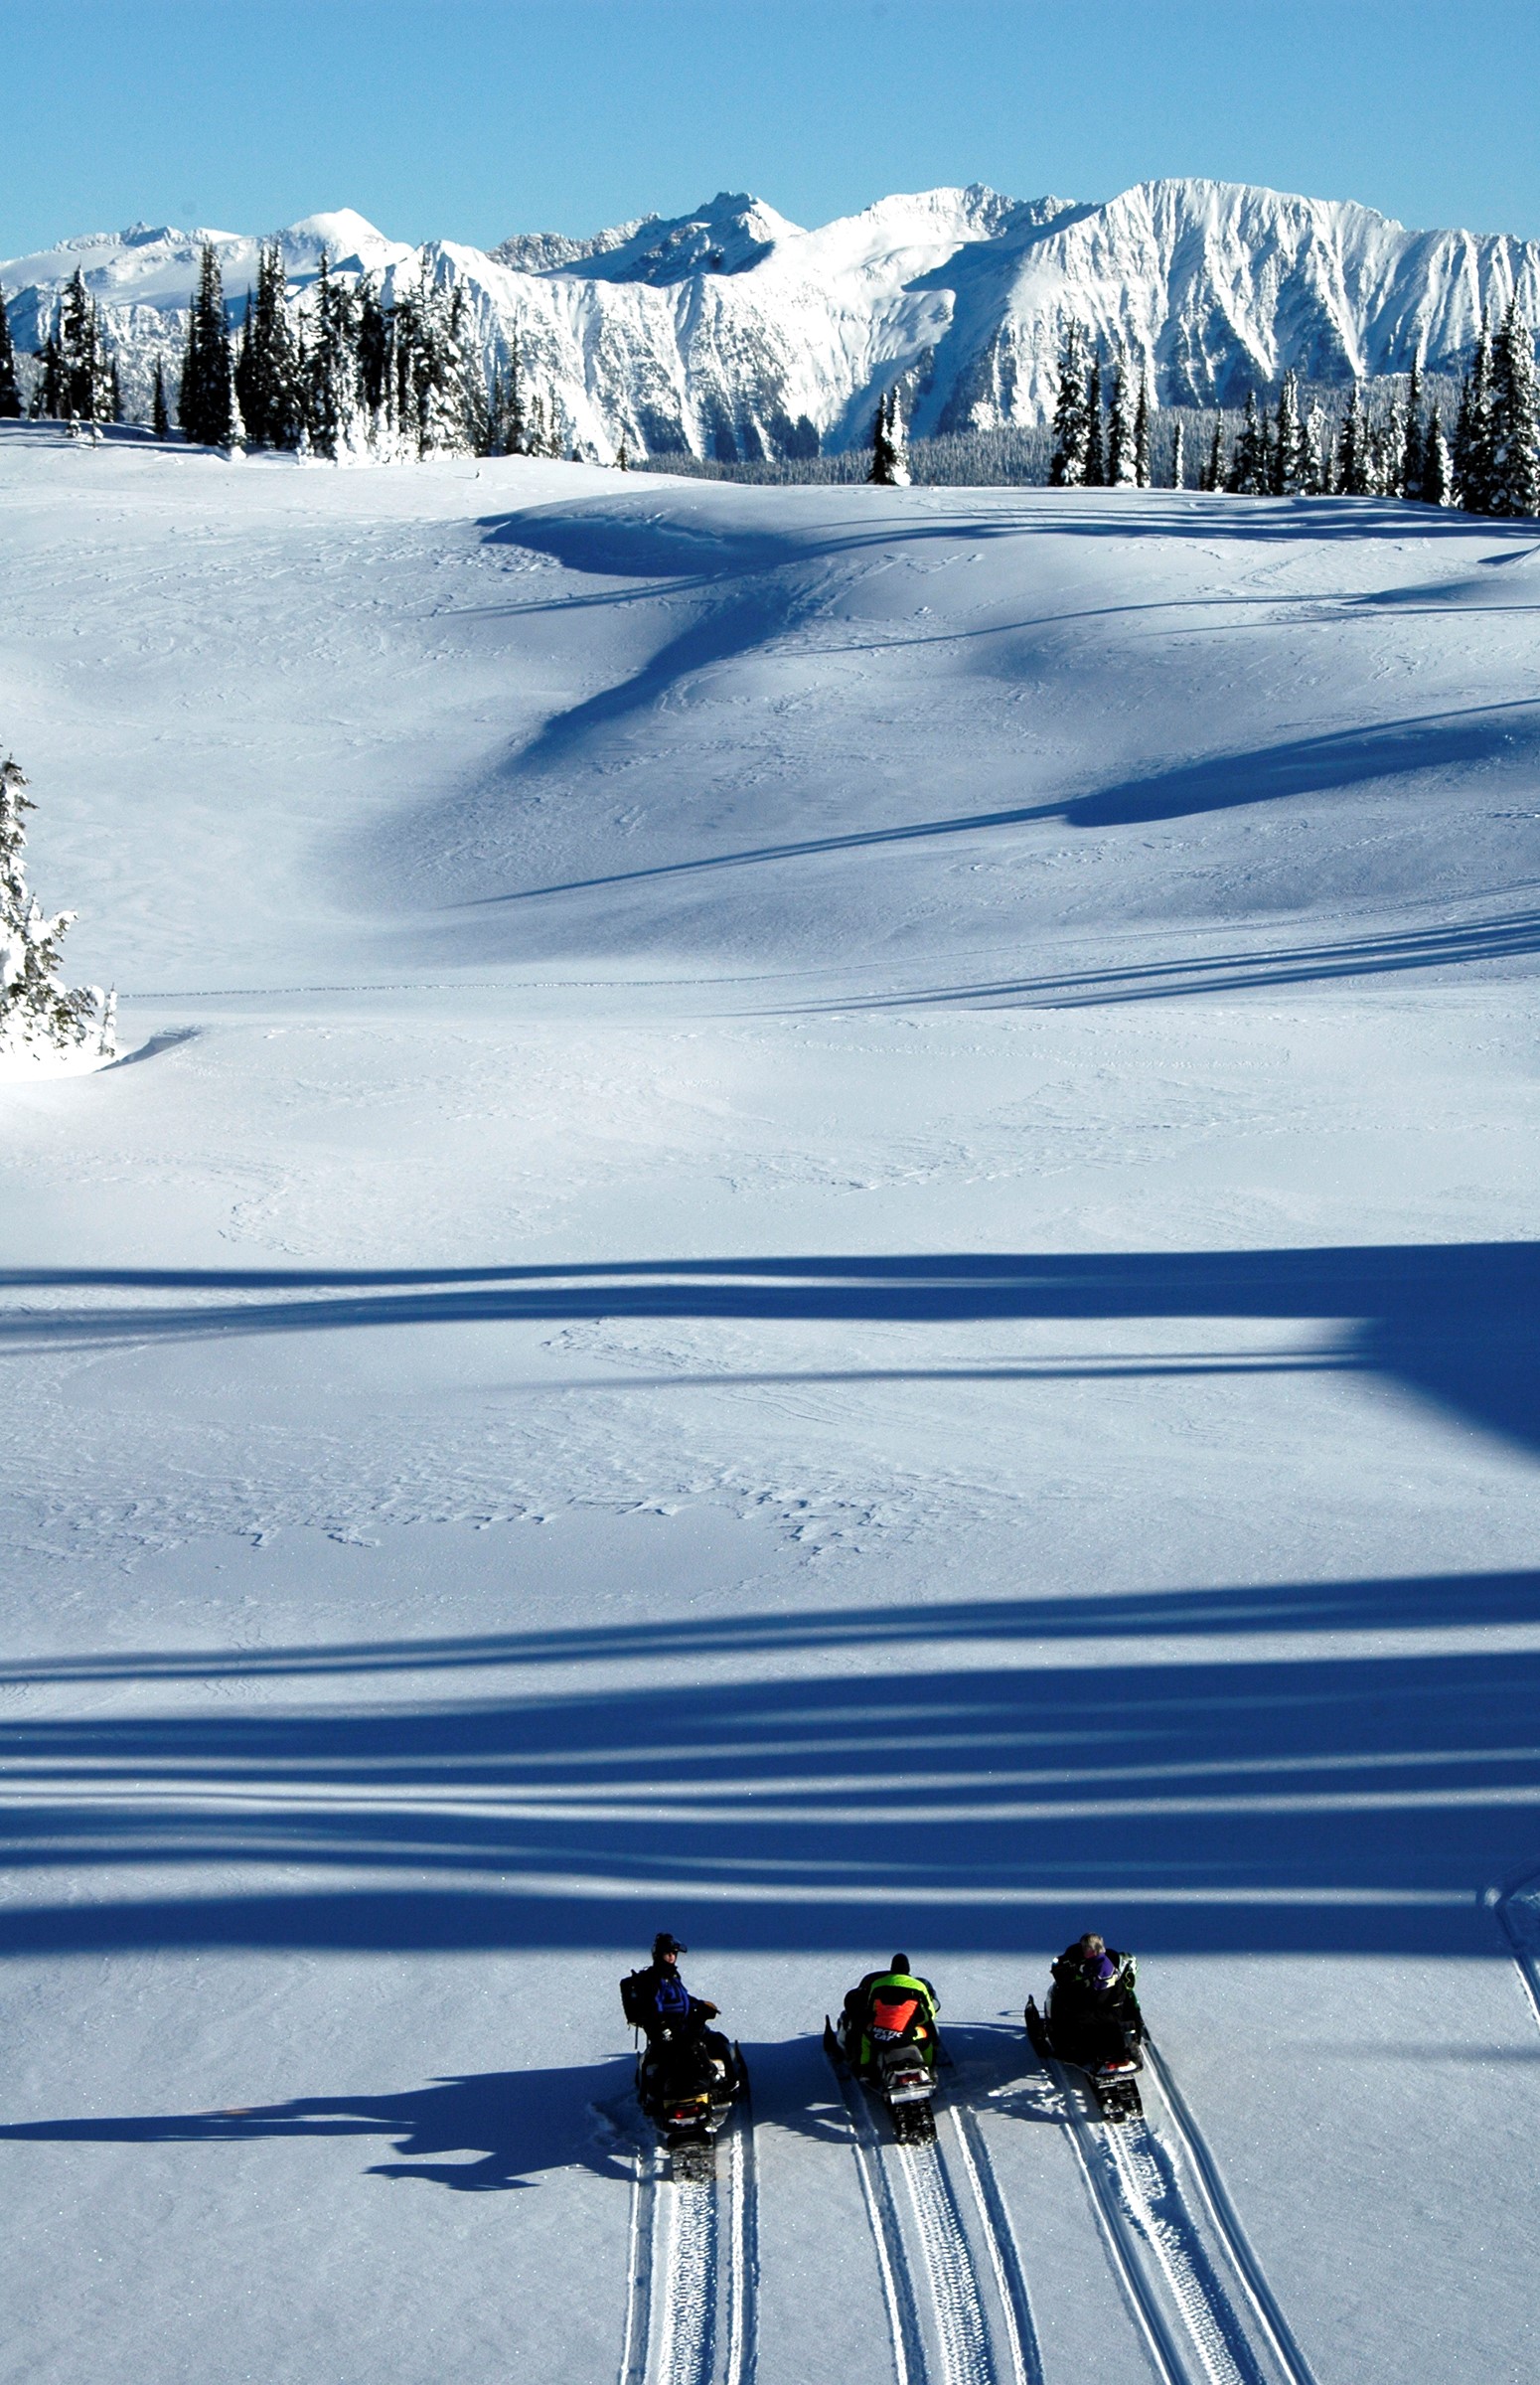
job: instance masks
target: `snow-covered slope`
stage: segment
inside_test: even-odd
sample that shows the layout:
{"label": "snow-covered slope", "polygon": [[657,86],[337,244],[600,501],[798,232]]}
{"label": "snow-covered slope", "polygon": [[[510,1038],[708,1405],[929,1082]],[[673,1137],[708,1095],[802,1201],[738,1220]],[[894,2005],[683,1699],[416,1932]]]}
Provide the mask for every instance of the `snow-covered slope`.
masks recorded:
{"label": "snow-covered slope", "polygon": [[[1540,246],[1499,236],[1411,232],[1366,208],[1237,185],[1170,179],[1140,185],[1102,206],[1013,202],[977,185],[885,199],[857,216],[804,232],[751,196],[723,193],[692,218],[643,220],[579,241],[552,235],[517,236],[489,254],[451,242],[409,250],[348,212],[311,218],[280,235],[297,286],[304,288],[323,244],[348,272],[371,271],[388,287],[421,271],[467,284],[490,358],[517,335],[569,439],[607,461],[624,436],[633,452],[757,457],[865,438],[877,394],[903,379],[917,433],[1039,419],[1051,403],[1061,327],[1072,316],[1149,364],[1164,402],[1236,402],[1290,367],[1321,381],[1460,366],[1485,309],[1502,309],[1515,287],[1530,320],[1540,320]],[[216,240],[233,307],[255,272],[252,238],[139,228],[0,264],[22,346],[36,346],[58,293],[78,263],[109,317],[134,402],[144,402],[156,354],[177,355],[202,238]]]}
{"label": "snow-covered slope", "polygon": [[[1314,2385],[1484,2385],[1534,2374],[1540,2039],[1484,1890],[1540,1856],[1536,1136],[1540,843],[1536,528],[1365,501],[1252,502],[1149,492],[762,490],[506,460],[356,474],[0,426],[0,726],[40,799],[29,856],[42,898],[79,906],[71,967],[120,986],[127,1061],[80,1082],[0,1088],[0,2234],[8,2259],[5,2364],[29,2385],[748,2385],[1147,2383],[1153,2369],[1116,2264],[1144,2260],[1184,2385],[1305,2385],[1223,2263],[1178,2112],[1123,2162],[1027,2054],[1018,2015],[1073,1929],[1134,1948],[1155,2036]],[[670,2201],[640,2174],[617,1980],[666,1926],[749,2053],[757,2156],[735,2202]],[[867,2159],[819,2047],[823,2016],[854,1975],[902,1945],[938,1985],[955,2061],[939,2166]]]}

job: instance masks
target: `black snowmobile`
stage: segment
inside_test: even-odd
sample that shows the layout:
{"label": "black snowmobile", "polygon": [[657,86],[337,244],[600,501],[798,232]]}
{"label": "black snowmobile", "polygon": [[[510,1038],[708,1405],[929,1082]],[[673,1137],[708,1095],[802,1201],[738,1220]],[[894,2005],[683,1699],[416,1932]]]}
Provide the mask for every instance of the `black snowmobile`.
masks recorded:
{"label": "black snowmobile", "polygon": [[1053,1965],[1053,1982],[1042,2011],[1029,1996],[1023,2013],[1027,2035],[1039,2059],[1052,2060],[1083,2072],[1102,2118],[1115,2123],[1141,2118],[1144,2110],[1137,2077],[1144,2067],[1145,2023],[1134,1988],[1132,1959],[1120,1958],[1118,1975],[1109,1988],[1090,1985],[1081,1974],[1072,1951]]}
{"label": "black snowmobile", "polygon": [[655,2031],[638,2055],[635,2086],[641,2110],[657,2131],[677,2181],[710,2180],[715,2175],[715,2141],[744,2090],[746,2074],[739,2047],[712,2032],[689,2028],[676,2032],[664,2027]]}
{"label": "black snowmobile", "polygon": [[899,1976],[881,1975],[872,1992],[870,1980],[847,1996],[838,2026],[826,2016],[824,2044],[831,2062],[850,2074],[887,2111],[898,2143],[929,2143],[935,2138],[934,2099],[940,2043],[928,2000],[912,1990],[916,1984],[907,1975],[907,1964],[894,1966]]}

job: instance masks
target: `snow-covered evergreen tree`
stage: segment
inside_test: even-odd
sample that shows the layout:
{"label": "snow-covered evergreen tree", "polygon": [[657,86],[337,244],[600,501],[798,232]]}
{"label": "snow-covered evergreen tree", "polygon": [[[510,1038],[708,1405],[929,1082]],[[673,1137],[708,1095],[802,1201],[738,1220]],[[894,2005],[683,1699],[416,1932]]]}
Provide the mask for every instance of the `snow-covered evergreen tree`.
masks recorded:
{"label": "snow-covered evergreen tree", "polygon": [[1492,344],[1490,415],[1492,428],[1487,511],[1503,517],[1530,516],[1540,510],[1540,426],[1537,422],[1537,388],[1533,334],[1519,311],[1516,291]]}
{"label": "snow-covered evergreen tree", "polygon": [[1227,485],[1228,475],[1225,452],[1222,416],[1216,411],[1208,455],[1201,470],[1199,486],[1204,493],[1216,493]]}
{"label": "snow-covered evergreen tree", "polygon": [[1109,407],[1106,465],[1106,480],[1109,487],[1136,485],[1135,401],[1127,355],[1120,340],[1116,348],[1113,365],[1113,384]]}
{"label": "snow-covered evergreen tree", "polygon": [[350,286],[334,277],[323,248],[309,311],[310,338],[307,344],[304,395],[304,420],[312,452],[329,460],[359,454],[367,445],[367,430],[360,389],[357,300]]}
{"label": "snow-covered evergreen tree", "polygon": [[111,367],[101,332],[96,306],[85,284],[82,269],[77,265],[67,287],[61,307],[57,338],[61,400],[56,410],[68,419],[93,425],[113,418]]}
{"label": "snow-covered evergreen tree", "polygon": [[1087,425],[1085,486],[1102,488],[1106,483],[1106,449],[1103,410],[1103,369],[1099,343],[1087,366],[1086,417]]}
{"label": "snow-covered evergreen tree", "polygon": [[1270,460],[1270,482],[1274,495],[1292,496],[1309,492],[1314,480],[1312,441],[1301,409],[1297,375],[1292,368],[1285,374],[1280,394]]}
{"label": "snow-covered evergreen tree", "polygon": [[19,420],[23,412],[21,394],[16,374],[14,345],[3,290],[0,288],[0,420]]}
{"label": "snow-covered evergreen tree", "polygon": [[231,344],[225,311],[221,270],[215,245],[206,243],[202,249],[199,284],[192,309],[178,400],[178,415],[187,438],[195,444],[221,446],[230,444],[235,429],[235,398]]}
{"label": "snow-covered evergreen tree", "polygon": [[159,441],[170,437],[170,421],[165,387],[163,360],[157,356],[154,368],[152,391],[152,409],[151,424],[154,435]]}
{"label": "snow-covered evergreen tree", "polygon": [[1406,433],[1405,414],[1398,400],[1393,397],[1385,406],[1378,420],[1370,426],[1368,445],[1370,492],[1377,495],[1399,498],[1403,493],[1402,470]]}
{"label": "snow-covered evergreen tree", "polygon": [[1086,485],[1090,437],[1088,378],[1090,367],[1087,337],[1080,324],[1072,318],[1065,330],[1059,354],[1058,393],[1053,424],[1053,444],[1049,478],[1052,486],[1077,487]]}
{"label": "snow-covered evergreen tree", "polygon": [[868,476],[870,483],[881,486],[908,486],[910,479],[906,446],[896,391],[889,391],[879,398],[872,433],[872,458]]}
{"label": "snow-covered evergreen tree", "polygon": [[472,353],[471,329],[463,287],[428,283],[425,268],[417,282],[399,293],[393,313],[393,354],[400,434],[419,454],[484,451],[487,441],[486,413],[487,390],[479,353]]}
{"label": "snow-covered evergreen tree", "polygon": [[1360,386],[1355,381],[1347,411],[1343,418],[1338,436],[1334,483],[1337,493],[1358,497],[1371,493],[1369,439],[1363,409]]}
{"label": "snow-covered evergreen tree", "polygon": [[288,309],[286,276],[279,244],[275,240],[260,247],[255,295],[248,293],[239,354],[235,367],[235,390],[248,441],[257,447],[297,449],[305,426],[305,392],[300,375],[298,348]]}
{"label": "snow-covered evergreen tree", "polygon": [[1424,417],[1422,378],[1419,365],[1414,361],[1409,379],[1399,475],[1399,492],[1404,498],[1414,500],[1420,497],[1424,477],[1426,428]]}
{"label": "snow-covered evergreen tree", "polygon": [[1454,488],[1458,503],[1466,511],[1481,513],[1490,511],[1493,429],[1491,402],[1491,341],[1488,323],[1483,319],[1472,360],[1463,382],[1453,447]]}
{"label": "snow-covered evergreen tree", "polygon": [[1133,443],[1135,485],[1147,489],[1152,482],[1153,400],[1148,370],[1142,372],[1134,418]]}
{"label": "snow-covered evergreen tree", "polygon": [[0,760],[0,1060],[46,1061],[56,1057],[75,1058],[92,1053],[109,1059],[115,1051],[114,1001],[94,988],[68,988],[61,975],[61,941],[76,915],[71,911],[46,916],[27,882],[24,858],[26,840],[23,816],[35,807],[25,792],[27,781],[14,759]]}
{"label": "snow-covered evergreen tree", "polygon": [[1306,409],[1301,427],[1302,476],[1300,486],[1302,494],[1315,495],[1329,492],[1331,482],[1330,468],[1331,432],[1329,421],[1319,401],[1312,399]]}
{"label": "snow-covered evergreen tree", "polygon": [[1179,491],[1184,485],[1185,461],[1183,425],[1179,419],[1173,427],[1171,458],[1171,487]]}
{"label": "snow-covered evergreen tree", "polygon": [[[908,428],[904,413],[901,392],[895,387],[890,397],[889,432],[893,456],[893,486],[910,487],[912,480],[909,456]],[[577,450],[574,442],[573,460],[577,460]]]}
{"label": "snow-covered evergreen tree", "polygon": [[1423,442],[1423,475],[1419,493],[1423,503],[1444,507],[1452,502],[1454,476],[1450,444],[1438,414],[1435,410],[1430,415]]}
{"label": "snow-covered evergreen tree", "polygon": [[32,418],[60,419],[64,413],[64,383],[59,342],[56,330],[51,328],[39,353],[39,370],[29,410]]}
{"label": "snow-covered evergreen tree", "polygon": [[1265,495],[1269,492],[1272,475],[1266,424],[1257,400],[1256,392],[1248,393],[1245,412],[1229,477],[1229,487],[1232,493],[1244,495]]}

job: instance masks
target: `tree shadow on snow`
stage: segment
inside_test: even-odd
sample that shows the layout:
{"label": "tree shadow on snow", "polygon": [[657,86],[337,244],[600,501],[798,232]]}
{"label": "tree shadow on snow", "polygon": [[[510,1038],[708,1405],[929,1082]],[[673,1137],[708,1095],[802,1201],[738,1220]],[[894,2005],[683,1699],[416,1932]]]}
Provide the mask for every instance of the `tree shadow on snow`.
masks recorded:
{"label": "tree shadow on snow", "polygon": [[[1200,1252],[779,1255],[426,1270],[11,1268],[0,1272],[0,1288],[28,1294],[75,1289],[97,1298],[52,1309],[30,1300],[0,1315],[0,1352],[378,1328],[619,1319],[782,1320],[833,1326],[870,1322],[923,1327],[983,1321],[1184,1319],[1309,1322],[1319,1338],[1270,1352],[1256,1349],[1112,1356],[934,1365],[921,1347],[888,1368],[802,1367],[795,1380],[1031,1379],[1108,1372],[1152,1377],[1225,1371],[1323,1371],[1374,1374],[1531,1452],[1540,1450],[1540,1243],[1514,1241]],[[681,1378],[613,1376],[614,1386],[639,1378],[666,1389]],[[139,1306],[140,1295],[157,1291],[180,1298]]]}
{"label": "tree shadow on snow", "polygon": [[[363,1704],[344,1681],[337,1702],[22,1717],[6,1733],[15,1784],[4,1818],[12,1900],[0,1915],[0,1954],[32,1958],[221,1948],[457,1953],[644,1945],[663,1917],[709,1958],[791,1951],[826,1957],[828,2009],[856,1962],[904,1945],[943,1990],[949,1953],[1008,1957],[1012,2011],[1044,1957],[1088,1925],[1148,1952],[1493,1954],[1507,1960],[1482,1891],[1534,1862],[1540,1784],[1540,1573],[1290,1585],[746,1618],[741,1678],[722,1661],[733,1640],[632,1626],[624,1644],[668,1678],[581,1686],[582,1653],[566,1642],[561,1682],[480,1683],[480,1694]],[[609,2089],[561,2074],[559,2101],[586,2103]],[[73,1893],[50,1904],[25,1894],[63,1869]],[[807,2104],[807,2056],[775,2092]],[[598,1630],[586,1655],[613,1668],[616,1635]],[[804,1662],[766,1679],[764,1649]],[[462,1660],[487,1669],[499,1656],[472,1642]],[[841,1642],[867,1661],[823,1662]]]}

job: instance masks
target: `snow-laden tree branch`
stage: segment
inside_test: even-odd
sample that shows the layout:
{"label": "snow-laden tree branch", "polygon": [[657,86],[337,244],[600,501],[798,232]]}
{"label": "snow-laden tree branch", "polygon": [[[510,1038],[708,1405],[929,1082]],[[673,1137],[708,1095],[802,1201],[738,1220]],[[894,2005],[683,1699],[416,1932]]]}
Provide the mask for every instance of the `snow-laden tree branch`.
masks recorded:
{"label": "snow-laden tree branch", "polygon": [[94,1065],[115,1056],[115,997],[94,987],[69,988],[62,977],[61,941],[77,915],[70,910],[48,915],[26,882],[24,814],[35,808],[25,791],[28,781],[13,758],[0,763],[0,1063]]}

